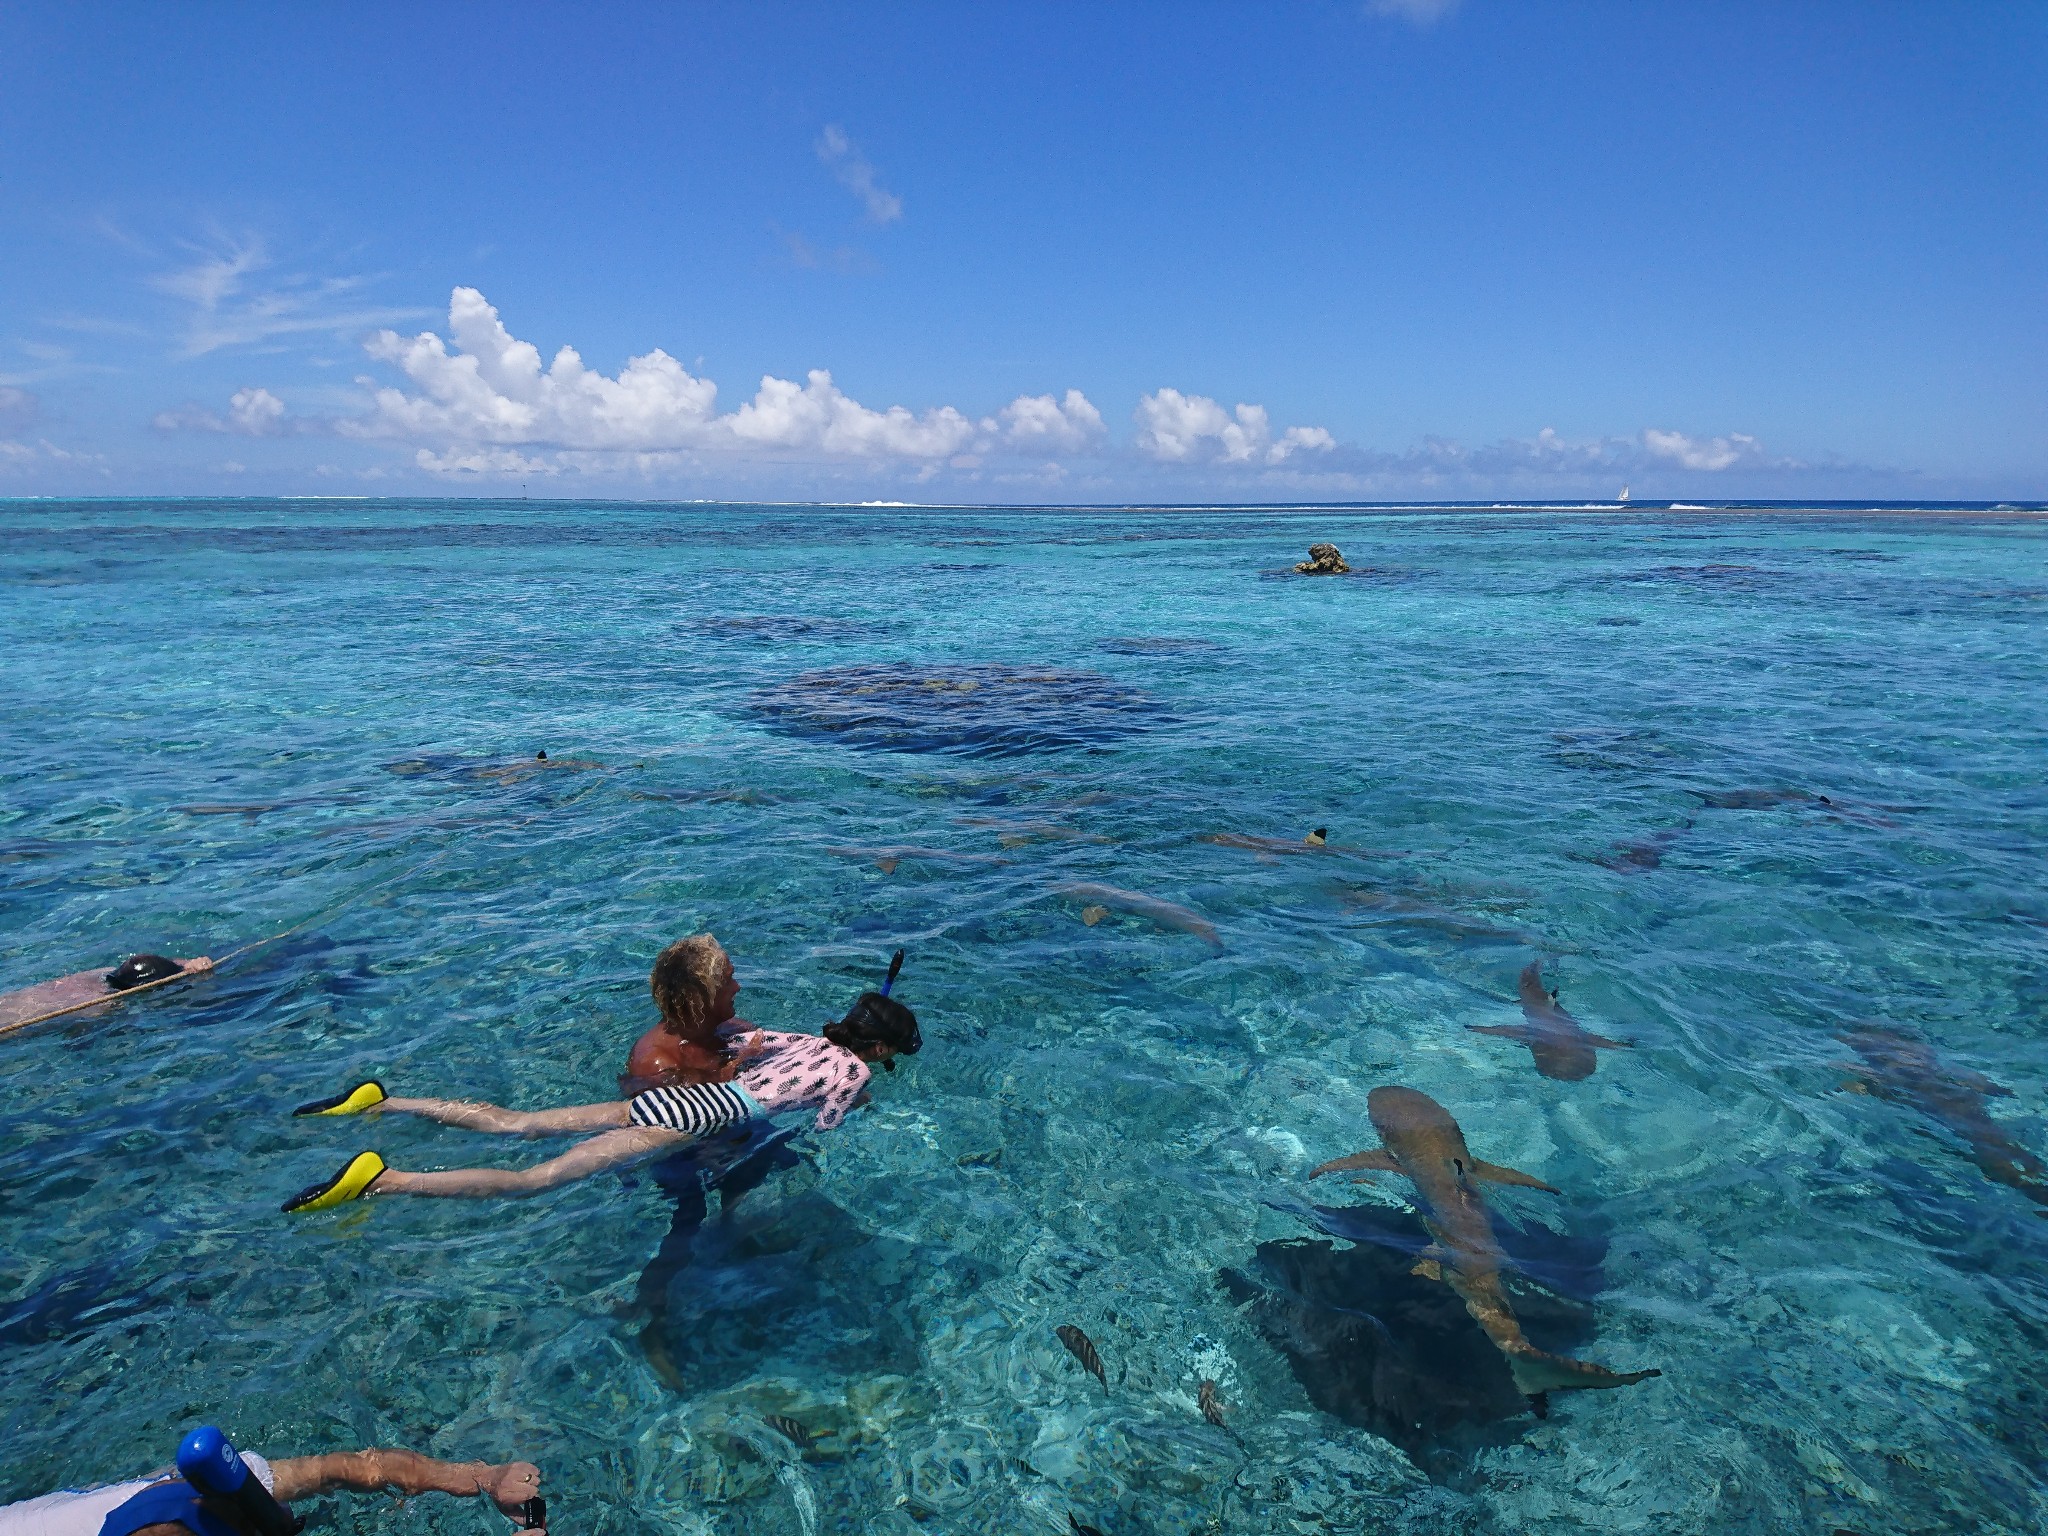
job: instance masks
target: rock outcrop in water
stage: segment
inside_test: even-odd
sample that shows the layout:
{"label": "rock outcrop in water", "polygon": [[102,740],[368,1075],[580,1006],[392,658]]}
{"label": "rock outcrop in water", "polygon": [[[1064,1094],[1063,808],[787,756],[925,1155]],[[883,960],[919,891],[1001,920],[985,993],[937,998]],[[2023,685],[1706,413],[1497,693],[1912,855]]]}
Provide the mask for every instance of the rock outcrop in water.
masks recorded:
{"label": "rock outcrop in water", "polygon": [[1351,569],[1335,545],[1327,543],[1316,543],[1309,548],[1309,561],[1296,564],[1293,569],[1296,573],[1307,575],[1332,574],[1340,575],[1349,574]]}

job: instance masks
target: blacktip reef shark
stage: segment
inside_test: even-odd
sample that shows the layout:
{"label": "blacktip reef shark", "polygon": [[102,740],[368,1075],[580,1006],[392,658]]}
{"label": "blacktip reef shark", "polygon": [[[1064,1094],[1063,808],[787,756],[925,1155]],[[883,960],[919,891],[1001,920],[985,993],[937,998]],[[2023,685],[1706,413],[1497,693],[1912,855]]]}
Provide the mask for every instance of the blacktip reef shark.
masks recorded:
{"label": "blacktip reef shark", "polygon": [[1138,892],[1101,884],[1083,882],[1059,886],[1060,895],[1086,903],[1081,914],[1084,923],[1094,926],[1113,909],[1145,918],[1161,926],[1193,934],[1218,951],[1224,947],[1215,927],[1209,920],[1189,908]]}
{"label": "blacktip reef shark", "polygon": [[1629,1043],[1590,1033],[1558,1003],[1558,993],[1543,988],[1540,960],[1524,967],[1518,979],[1518,991],[1525,1021],[1518,1025],[1466,1026],[1474,1032],[1515,1039],[1528,1046],[1539,1074],[1556,1080],[1579,1081],[1593,1075],[1597,1068],[1597,1049],[1630,1049]]}
{"label": "blacktip reef shark", "polygon": [[1546,1393],[1554,1390],[1616,1388],[1661,1375],[1659,1369],[1625,1372],[1539,1350],[1525,1338],[1503,1288],[1501,1273],[1506,1260],[1477,1184],[1483,1181],[1561,1193],[1528,1174],[1473,1158],[1455,1119],[1427,1094],[1403,1086],[1381,1086],[1368,1094],[1368,1114],[1383,1146],[1318,1166],[1309,1177],[1343,1171],[1383,1171],[1403,1174],[1414,1186],[1431,1241],[1413,1270],[1417,1276],[1446,1283],[1463,1302],[1467,1312],[1506,1359],[1517,1388],[1544,1410]]}
{"label": "blacktip reef shark", "polygon": [[893,874],[900,863],[906,861],[938,862],[970,865],[1003,866],[1013,862],[996,856],[909,845],[870,847],[829,847],[824,851],[833,856],[873,862],[883,874]]}
{"label": "blacktip reef shark", "polygon": [[1329,850],[1327,829],[1318,827],[1302,838],[1292,839],[1235,832],[1206,833],[1201,840],[1220,846],[1247,850],[1264,855],[1297,855]]}
{"label": "blacktip reef shark", "polygon": [[1844,1087],[1912,1108],[1949,1129],[1966,1143],[1973,1161],[1990,1179],[2013,1187],[2048,1208],[2048,1166],[2017,1143],[1986,1110],[1987,1098],[2009,1096],[2013,1091],[1974,1072],[1946,1065],[1928,1044],[1899,1031],[1877,1024],[1862,1024],[1838,1035],[1862,1060]]}

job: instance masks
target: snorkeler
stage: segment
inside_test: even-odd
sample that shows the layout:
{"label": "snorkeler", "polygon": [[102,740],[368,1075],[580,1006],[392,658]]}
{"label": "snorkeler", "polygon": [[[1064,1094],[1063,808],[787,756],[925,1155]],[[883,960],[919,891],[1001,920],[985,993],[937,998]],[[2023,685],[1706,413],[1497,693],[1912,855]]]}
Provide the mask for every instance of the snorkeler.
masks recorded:
{"label": "snorkeler", "polygon": [[662,950],[651,971],[648,984],[661,1018],[632,1047],[619,1088],[628,1096],[651,1087],[730,1081],[738,1069],[731,1038],[751,1031],[750,1025],[733,1017],[739,988],[729,955],[712,935],[705,933],[684,938]]}
{"label": "snorkeler", "polygon": [[183,975],[211,972],[215,962],[209,957],[174,959],[153,953],[131,956],[106,973],[91,969],[0,995],[0,1031],[52,1016],[84,1010],[96,1003],[111,1001],[126,992]]}
{"label": "snorkeler", "polygon": [[308,1187],[282,1205],[286,1212],[323,1210],[372,1193],[466,1198],[531,1195],[682,1147],[721,1129],[786,1111],[816,1107],[819,1131],[837,1127],[862,1093],[875,1062],[892,1071],[894,1056],[918,1052],[922,1038],[913,1012],[880,992],[867,992],[820,1036],[756,1030],[739,1041],[735,1056],[739,1069],[731,1082],[680,1084],[653,1088],[620,1101],[527,1112],[484,1103],[390,1097],[378,1082],[364,1082],[335,1097],[298,1107],[296,1115],[343,1115],[375,1111],[406,1113],[489,1133],[530,1137],[595,1133],[565,1154],[523,1170],[484,1168],[412,1173],[388,1167],[374,1151],[361,1152],[331,1179]]}
{"label": "snorkeler", "polygon": [[[0,1507],[0,1536],[268,1536],[264,1512],[281,1510],[279,1503],[336,1490],[489,1496],[501,1511],[534,1532],[544,1529],[545,1504],[538,1496],[542,1474],[530,1463],[445,1462],[405,1450],[370,1450],[267,1461],[258,1454],[234,1451],[216,1431],[200,1431],[186,1441],[188,1446],[211,1433],[215,1459],[224,1448],[230,1476],[238,1466],[255,1486],[239,1497],[223,1497],[171,1473],[86,1489],[68,1489]],[[297,1517],[282,1509],[286,1530]],[[208,1482],[216,1480],[196,1468],[192,1475]],[[186,1464],[186,1447],[180,1447],[179,1466]]]}

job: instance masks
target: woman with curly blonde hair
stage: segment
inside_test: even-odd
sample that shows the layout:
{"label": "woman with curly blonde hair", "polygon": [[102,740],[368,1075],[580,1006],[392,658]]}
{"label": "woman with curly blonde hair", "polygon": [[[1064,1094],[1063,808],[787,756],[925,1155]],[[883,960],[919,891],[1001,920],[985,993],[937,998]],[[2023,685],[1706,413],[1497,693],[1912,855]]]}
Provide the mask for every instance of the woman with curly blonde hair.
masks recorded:
{"label": "woman with curly blonde hair", "polygon": [[739,988],[728,953],[710,933],[689,936],[666,947],[656,959],[649,978],[651,992],[661,1020],[645,1032],[632,1048],[621,1084],[624,1092],[676,1084],[729,1082],[738,1068],[726,1037],[746,1032],[751,1026],[733,1017]]}

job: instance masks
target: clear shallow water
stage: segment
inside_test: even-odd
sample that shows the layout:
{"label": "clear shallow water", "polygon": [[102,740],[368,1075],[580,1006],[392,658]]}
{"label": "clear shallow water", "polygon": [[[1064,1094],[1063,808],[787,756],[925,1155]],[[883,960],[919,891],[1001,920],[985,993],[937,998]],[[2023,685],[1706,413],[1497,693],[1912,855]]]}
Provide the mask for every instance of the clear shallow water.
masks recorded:
{"label": "clear shallow water", "polygon": [[[199,1417],[274,1455],[376,1442],[541,1461],[559,1532],[1059,1531],[1070,1510],[1105,1531],[2035,1530],[2048,1523],[2048,1219],[1913,1108],[1843,1091],[1846,1025],[1884,1019],[2015,1091],[1990,1111],[2038,1155],[2047,1085],[2047,535],[2038,519],[1829,514],[823,512],[768,508],[170,502],[1,508],[0,989],[148,949],[210,952],[317,918],[210,980],[0,1042],[0,1500],[148,1468]],[[1259,1277],[1258,1246],[1317,1238],[1300,1205],[1375,1199],[1304,1172],[1372,1142],[1364,1098],[1384,1081],[1421,1087],[1458,1115],[1475,1152],[1563,1188],[1494,1203],[1606,1254],[1580,1354],[1664,1377],[1623,1391],[1571,1394],[1419,1467],[1385,1439],[1320,1411],[1224,1270]],[[368,1143],[402,1166],[531,1161],[540,1150],[418,1124],[294,1124],[287,1108],[369,1072],[400,1088],[535,1106],[610,1097],[662,943],[709,926],[731,947],[757,1024],[815,1029],[901,945],[929,1047],[852,1119],[706,1223],[654,1330],[679,1386],[651,1363],[632,1298],[675,1203],[648,1173],[503,1207],[391,1201],[288,1222],[276,1202]],[[1537,1077],[1525,1048],[1463,1027],[1515,1022],[1515,973],[1535,955],[1587,1028],[1635,1042],[1579,1084]],[[1123,915],[1086,925],[1062,883],[1103,881],[1190,905],[1215,923],[1223,948]],[[477,1530],[471,1506],[328,1504],[340,1528]],[[1265,859],[1204,834],[1296,835],[1319,824],[1353,853]],[[1326,537],[1371,575],[1315,582],[1270,576]],[[891,685],[879,725],[839,668],[927,675],[930,705]],[[1071,1322],[1100,1343],[1111,1391],[1082,1373],[1052,1335]],[[1747,789],[1826,794],[1742,810],[1702,799]],[[788,1414],[821,1437],[808,1459],[762,1423]],[[1235,1437],[1196,1412],[1202,1378],[1217,1379]],[[509,772],[538,749],[605,767]]]}

